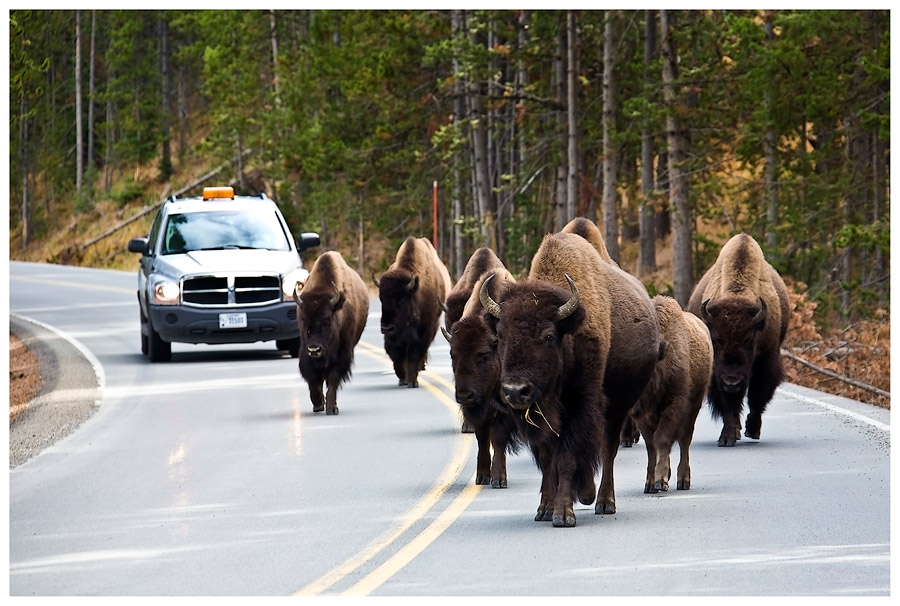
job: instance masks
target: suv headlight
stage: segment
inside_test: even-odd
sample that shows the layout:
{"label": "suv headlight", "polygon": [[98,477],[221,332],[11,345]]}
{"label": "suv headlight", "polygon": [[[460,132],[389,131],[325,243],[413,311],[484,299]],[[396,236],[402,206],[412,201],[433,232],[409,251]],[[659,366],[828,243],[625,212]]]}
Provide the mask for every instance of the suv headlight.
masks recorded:
{"label": "suv headlight", "polygon": [[284,301],[293,301],[293,295],[297,282],[302,286],[308,278],[309,272],[303,268],[297,268],[284,276],[282,283],[282,288],[284,297]]}
{"label": "suv headlight", "polygon": [[154,303],[162,305],[173,305],[179,303],[180,295],[180,288],[178,283],[165,280],[161,280],[154,283],[152,289]]}

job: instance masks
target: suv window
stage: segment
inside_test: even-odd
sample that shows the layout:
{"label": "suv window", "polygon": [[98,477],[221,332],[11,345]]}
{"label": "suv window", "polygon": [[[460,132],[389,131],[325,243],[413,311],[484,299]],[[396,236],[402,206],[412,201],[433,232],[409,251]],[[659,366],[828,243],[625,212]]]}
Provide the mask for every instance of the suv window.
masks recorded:
{"label": "suv window", "polygon": [[290,251],[290,242],[275,213],[266,213],[232,210],[174,214],[169,216],[166,228],[162,254],[177,254],[191,251],[230,248],[251,248]]}

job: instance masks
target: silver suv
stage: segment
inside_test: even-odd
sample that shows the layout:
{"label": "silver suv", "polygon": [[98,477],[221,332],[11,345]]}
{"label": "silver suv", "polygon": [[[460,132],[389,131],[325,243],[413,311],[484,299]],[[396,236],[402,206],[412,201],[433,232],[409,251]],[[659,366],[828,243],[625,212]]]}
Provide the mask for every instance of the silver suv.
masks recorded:
{"label": "silver suv", "polygon": [[140,306],[141,351],[154,362],[171,360],[171,342],[219,344],[275,341],[277,348],[297,358],[299,346],[299,330],[293,293],[297,283],[304,283],[308,274],[298,253],[320,244],[318,233],[302,233],[295,243],[284,217],[274,202],[265,196],[235,196],[232,187],[205,188],[202,197],[182,199],[171,198],[163,204],[153,222],[148,237],[134,238],[128,244],[129,252],[141,253],[137,294]]}

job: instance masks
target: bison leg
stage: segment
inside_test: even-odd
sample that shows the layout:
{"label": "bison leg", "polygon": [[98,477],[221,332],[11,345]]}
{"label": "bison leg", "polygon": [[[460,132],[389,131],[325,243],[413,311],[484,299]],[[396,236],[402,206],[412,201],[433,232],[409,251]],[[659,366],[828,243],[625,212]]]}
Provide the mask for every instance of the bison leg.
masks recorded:
{"label": "bison leg", "polygon": [[535,453],[538,465],[542,472],[541,493],[541,500],[534,521],[552,521],[554,502],[556,495],[557,477],[555,468],[553,467],[550,453],[542,449],[539,453]]}
{"label": "bison leg", "polygon": [[748,386],[748,406],[749,410],[747,418],[745,435],[750,438],[760,440],[761,417],[782,379],[782,370],[780,357],[771,358],[767,357],[760,358],[754,366]]}
{"label": "bison leg", "polygon": [[493,452],[490,468],[491,484],[492,488],[508,488],[506,449],[510,438],[509,433],[493,426],[491,432],[491,441]]}
{"label": "bison leg", "polygon": [[484,423],[475,426],[475,434],[478,448],[477,455],[476,476],[475,481],[476,485],[485,485],[491,482],[491,464],[490,441],[489,430]]}
{"label": "bison leg", "polygon": [[669,480],[671,476],[670,456],[673,444],[681,427],[683,411],[687,409],[688,405],[683,395],[677,395],[667,401],[653,438],[656,454],[653,487],[650,492],[667,491],[669,487]]}
{"label": "bison leg", "polygon": [[336,399],[339,382],[339,378],[334,374],[330,374],[326,381],[327,390],[325,403],[326,415],[338,415],[339,411]]}
{"label": "bison leg", "polygon": [[696,420],[701,404],[697,403],[688,412],[682,422],[678,438],[680,453],[680,458],[677,473],[677,490],[689,490],[691,486],[690,456],[689,451],[693,436]]}
{"label": "bison leg", "polygon": [[309,382],[309,387],[310,399],[313,406],[313,412],[322,412],[325,408],[325,397],[323,393],[323,386],[319,381]]}
{"label": "bison leg", "polygon": [[656,463],[657,461],[657,453],[654,438],[654,428],[645,426],[643,428],[644,438],[647,454],[647,465],[644,489],[644,493],[647,494],[658,492],[654,489]]}
{"label": "bison leg", "polygon": [[417,377],[420,369],[421,361],[417,358],[413,357],[408,359],[406,365],[406,386],[409,388],[416,388],[419,386]]}
{"label": "bison leg", "polygon": [[576,523],[576,517],[574,512],[573,483],[573,478],[576,468],[575,458],[569,453],[557,453],[555,460],[557,486],[552,515],[552,522],[554,527],[574,527]]}

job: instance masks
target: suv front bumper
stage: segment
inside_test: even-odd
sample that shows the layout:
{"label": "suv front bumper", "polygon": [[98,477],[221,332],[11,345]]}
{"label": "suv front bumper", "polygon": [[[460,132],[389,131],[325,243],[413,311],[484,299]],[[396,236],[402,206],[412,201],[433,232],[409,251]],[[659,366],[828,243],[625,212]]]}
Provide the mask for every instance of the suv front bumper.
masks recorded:
{"label": "suv front bumper", "polygon": [[[178,305],[170,306],[150,306],[150,317],[153,328],[159,335],[162,340],[167,342],[216,344],[239,343],[291,339],[299,337],[299,327],[297,321],[297,311],[295,302],[284,302],[261,307],[219,308],[203,309]],[[240,328],[220,328],[219,315],[233,313],[247,313],[247,326]]]}

